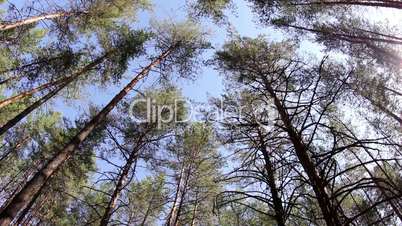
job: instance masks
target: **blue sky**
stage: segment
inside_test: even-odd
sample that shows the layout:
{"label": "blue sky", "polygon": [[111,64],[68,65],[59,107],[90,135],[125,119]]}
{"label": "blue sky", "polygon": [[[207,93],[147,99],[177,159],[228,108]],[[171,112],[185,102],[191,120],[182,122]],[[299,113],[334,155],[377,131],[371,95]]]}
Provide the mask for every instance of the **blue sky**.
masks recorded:
{"label": "blue sky", "polygon": [[[144,66],[148,62],[135,59],[132,63],[133,66],[125,73],[125,79],[118,85],[99,88],[91,87],[81,91],[81,97],[79,101],[70,101],[66,103],[62,101],[57,101],[53,103],[56,110],[62,112],[65,117],[73,119],[86,112],[91,104],[95,104],[99,107],[104,105],[129,81],[138,65]],[[222,78],[217,71],[210,67],[203,67],[201,71],[197,75],[195,80],[185,80],[183,79],[175,80],[175,84],[182,90],[184,96],[190,100],[198,102],[206,102],[208,97],[220,95],[224,88]],[[250,9],[245,1],[236,1],[235,8],[236,14],[229,10],[227,12],[232,28],[242,36],[255,37],[262,34],[271,40],[280,40],[281,34],[277,31],[262,27],[253,22],[254,18]],[[164,20],[181,21],[186,20],[185,1],[179,0],[156,0],[152,2],[154,6],[152,11],[146,11],[138,13],[138,18],[134,27],[142,28],[149,27],[150,20]],[[205,30],[211,31],[210,41],[215,49],[220,49],[224,42],[230,39],[227,31],[228,27],[216,25],[209,20],[200,21]],[[157,82],[158,75],[153,73],[141,84],[135,89],[145,89],[151,86]],[[202,58],[205,60],[211,58],[215,50],[212,49],[205,52]]]}
{"label": "blue sky", "polygon": [[[60,112],[63,116],[73,121],[78,117],[88,111],[88,107],[93,104],[100,108],[109,102],[113,97],[132,77],[139,65],[144,66],[149,62],[134,59],[131,66],[125,74],[125,78],[117,85],[109,85],[106,87],[88,87],[80,90],[81,95],[79,100],[64,102],[64,98],[58,98],[45,106]],[[224,87],[222,78],[217,71],[210,67],[203,67],[194,81],[180,79],[174,83],[181,88],[184,96],[190,100],[198,102],[207,102],[208,97],[218,97],[223,91]],[[281,33],[273,30],[269,28],[265,28],[255,23],[256,19],[245,1],[235,1],[234,9],[235,13],[231,10],[227,10],[228,21],[231,23],[230,30],[235,32],[242,36],[255,37],[259,35],[264,35],[270,40],[275,40],[279,41],[282,37]],[[132,26],[140,28],[149,27],[150,20],[164,20],[181,21],[186,19],[185,1],[181,0],[155,0],[153,3],[154,7],[152,11],[145,11],[138,14],[137,22]],[[203,59],[206,60],[212,57],[215,50],[221,48],[225,41],[229,40],[230,36],[228,32],[229,26],[217,25],[206,19],[200,22],[205,29],[211,32],[210,41],[214,48],[208,51],[203,55]],[[151,73],[146,80],[136,87],[136,89],[143,90],[155,84],[158,78],[157,74]],[[19,0],[17,1],[11,1],[19,7],[21,7],[25,4],[29,5],[29,2]],[[103,169],[109,168],[105,165],[101,163],[97,165]],[[131,92],[130,96],[134,96],[136,92]],[[60,4],[64,1],[53,1]]]}

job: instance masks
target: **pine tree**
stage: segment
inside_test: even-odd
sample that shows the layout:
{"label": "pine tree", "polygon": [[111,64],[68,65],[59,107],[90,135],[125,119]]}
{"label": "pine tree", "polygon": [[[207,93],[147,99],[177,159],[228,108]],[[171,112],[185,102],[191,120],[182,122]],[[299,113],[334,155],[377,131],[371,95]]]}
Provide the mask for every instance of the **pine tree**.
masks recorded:
{"label": "pine tree", "polygon": [[[192,72],[192,62],[197,60],[190,57],[195,57],[206,45],[202,37],[196,36],[200,33],[190,33],[195,30],[186,30],[187,23],[182,26],[178,27],[173,26],[173,30],[165,27],[164,35],[156,36],[157,46],[162,52],[155,58],[141,72],[134,76],[132,80],[95,116],[62,148],[44,165],[42,169],[37,172],[26,184],[22,190],[18,192],[3,210],[0,215],[0,222],[4,225],[9,224],[21,210],[25,208],[29,203],[47,182],[55,173],[64,162],[72,156],[78,147],[99,124],[102,123],[110,112],[134,87],[137,83],[147,76],[150,71],[156,66],[167,60],[174,63],[166,64],[166,68],[176,69],[181,73]],[[178,57],[176,60],[174,57]]]}

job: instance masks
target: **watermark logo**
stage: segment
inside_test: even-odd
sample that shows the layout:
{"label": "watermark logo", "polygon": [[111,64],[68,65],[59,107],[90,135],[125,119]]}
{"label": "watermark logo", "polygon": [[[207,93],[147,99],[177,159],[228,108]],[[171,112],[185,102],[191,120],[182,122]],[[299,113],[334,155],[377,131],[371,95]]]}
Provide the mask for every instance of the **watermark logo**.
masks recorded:
{"label": "watermark logo", "polygon": [[156,124],[158,129],[162,128],[165,125],[169,125],[177,123],[184,123],[192,121],[218,122],[230,122],[230,120],[236,121],[245,119],[250,120],[254,120],[254,123],[263,127],[267,126],[267,117],[272,116],[272,112],[268,106],[255,103],[246,105],[234,104],[226,105],[223,99],[216,100],[214,104],[209,105],[204,103],[196,103],[183,99],[175,99],[168,103],[160,103],[154,99],[148,97],[134,100],[130,105],[129,110],[129,114],[130,118],[138,123],[152,123]]}

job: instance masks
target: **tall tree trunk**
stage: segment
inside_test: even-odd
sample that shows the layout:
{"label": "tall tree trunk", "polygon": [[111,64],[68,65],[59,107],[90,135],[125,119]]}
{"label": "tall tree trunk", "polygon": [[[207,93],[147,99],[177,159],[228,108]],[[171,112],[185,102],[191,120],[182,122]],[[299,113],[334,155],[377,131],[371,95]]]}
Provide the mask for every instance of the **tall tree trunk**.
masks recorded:
{"label": "tall tree trunk", "polygon": [[3,125],[0,128],[0,136],[7,132],[10,128],[14,127],[17,124],[23,119],[27,116],[33,111],[40,107],[45,103],[56,95],[62,90],[70,84],[81,75],[84,74],[89,71],[103,60],[105,56],[100,58],[99,58],[95,61],[92,63],[88,65],[82,70],[78,73],[73,76],[72,76],[62,79],[63,80],[61,84],[53,90],[49,92],[49,93],[42,97],[26,108],[21,112],[8,121]]}
{"label": "tall tree trunk", "polygon": [[16,143],[18,144],[12,145],[15,147],[10,148],[7,152],[1,155],[0,160],[0,168],[3,164],[2,161],[8,157],[11,153],[18,151],[18,149],[19,149],[29,141],[31,137],[30,136],[26,136],[20,141]]}
{"label": "tall tree trunk", "polygon": [[[386,191],[385,192],[383,186],[380,185],[378,181],[372,173],[370,169],[366,166],[359,156],[353,151],[351,151],[351,152],[363,167],[365,170],[369,175],[371,179],[376,185],[380,191],[380,192],[388,201],[387,201],[390,205],[392,209],[401,222],[402,222],[402,214],[398,207],[395,205],[394,200],[390,199],[390,198]],[[367,153],[377,166],[387,178],[391,183],[393,179],[389,177],[387,173],[378,162],[374,156],[370,152],[370,151],[365,148],[364,149],[366,153]],[[357,139],[357,137],[353,134],[353,138]],[[398,186],[393,183],[392,182],[393,186]]]}
{"label": "tall tree trunk", "polygon": [[[7,69],[0,71],[0,75],[6,73],[14,71],[17,71],[25,69],[35,65],[40,65],[49,64],[53,61],[59,60],[64,58],[67,57],[69,58],[73,56],[68,55],[60,54],[50,58],[42,59],[28,63],[23,65],[17,66]],[[6,84],[14,80],[19,80],[27,75],[25,74],[21,74],[23,75],[18,75],[12,76],[6,79],[4,79],[0,81],[0,85]],[[74,55],[79,56],[77,55],[82,55],[82,53],[77,53]]]}
{"label": "tall tree trunk", "polygon": [[147,225],[146,224],[146,222],[148,218],[149,214],[151,210],[151,204],[153,199],[153,195],[150,202],[150,204],[148,206],[143,218],[143,219],[140,225],[143,226]]}
{"label": "tall tree trunk", "polygon": [[124,188],[126,186],[127,182],[128,175],[133,165],[134,165],[135,167],[138,158],[138,154],[140,145],[139,143],[136,148],[134,148],[126,162],[121,173],[119,174],[119,178],[114,190],[103,215],[100,224],[100,226],[107,226],[109,222],[115,208],[117,204],[117,201],[119,197],[121,192]]}
{"label": "tall tree trunk", "polygon": [[20,225],[24,220],[26,216],[29,212],[29,211],[35,203],[37,199],[41,196],[42,190],[44,186],[43,185],[39,192],[37,192],[33,198],[20,214],[20,215],[17,220],[16,223],[16,225]]}
{"label": "tall tree trunk", "polygon": [[[337,38],[353,43],[361,43],[369,41],[376,42],[385,43],[395,45],[402,45],[402,42],[399,37],[394,39],[389,38],[389,39],[382,38],[378,38],[366,36],[362,36],[351,34],[343,33],[339,33],[323,30],[311,28],[304,27],[290,24],[278,24],[278,26],[283,26],[293,28],[298,30],[307,31],[318,34],[321,34],[333,39],[333,38]],[[381,36],[385,36],[387,35],[383,35]]]}
{"label": "tall tree trunk", "polygon": [[303,3],[290,3],[290,5],[297,6],[321,5],[343,5],[354,6],[352,5],[359,6],[363,6],[380,7],[389,8],[402,9],[402,2],[393,0],[387,1],[373,1],[367,0],[353,1],[349,1],[343,0],[345,1],[314,1]]}
{"label": "tall tree trunk", "polygon": [[33,111],[41,106],[54,96],[61,90],[65,88],[73,79],[72,79],[68,81],[58,87],[54,90],[51,91],[47,94],[26,108],[24,110],[8,121],[2,126],[0,128],[0,136],[6,133],[9,129],[13,127],[17,124],[23,119],[27,116]]}
{"label": "tall tree trunk", "polygon": [[274,90],[265,77],[264,78],[264,84],[267,91],[269,95],[273,98],[275,106],[279,114],[279,116],[293,145],[296,155],[298,158],[311,183],[311,185],[315,193],[317,200],[325,221],[328,226],[335,226],[341,225],[337,212],[334,208],[331,203],[330,198],[325,189],[325,181],[320,177],[312,160],[308,153],[309,151],[307,147],[304,143],[301,137],[293,126],[290,118],[286,110],[277,96]]}
{"label": "tall tree trunk", "polygon": [[91,70],[94,67],[102,62],[107,56],[111,54],[114,50],[111,51],[98,58],[86,66],[81,70],[77,72],[70,76],[59,79],[55,81],[49,82],[47,83],[32,89],[28,91],[26,91],[14,96],[0,101],[0,109],[3,108],[8,105],[16,102],[24,98],[32,96],[34,94],[46,89],[67,83],[71,83],[73,81],[77,78]]}
{"label": "tall tree trunk", "polygon": [[[280,24],[277,26],[283,26],[305,31],[307,31],[325,36],[328,39],[336,39],[340,40],[354,44],[361,44],[365,45],[372,50],[371,56],[376,59],[384,61],[394,65],[400,69],[402,66],[402,58],[397,54],[391,52],[381,47],[372,44],[376,42],[384,43],[392,45],[402,45],[401,38],[390,38],[388,39],[356,35],[343,33],[329,32],[328,31],[311,28],[309,28],[288,24]],[[388,35],[380,35],[386,37]]]}
{"label": "tall tree trunk", "polygon": [[354,89],[352,90],[356,92],[365,99],[373,106],[377,108],[384,113],[395,120],[402,126],[402,118],[397,115],[391,111],[385,106],[384,106],[377,101],[374,100],[370,97],[358,90]]}
{"label": "tall tree trunk", "polygon": [[183,197],[182,188],[184,187],[185,173],[185,167],[183,166],[180,172],[179,181],[177,185],[175,197],[174,202],[169,215],[168,219],[166,223],[167,226],[176,226],[178,219],[179,212],[181,200]]}
{"label": "tall tree trunk", "polygon": [[273,203],[275,214],[275,218],[277,222],[278,226],[285,226],[285,213],[279,193],[276,185],[275,172],[269,155],[267,151],[267,147],[261,132],[258,128],[258,137],[260,144],[260,150],[262,153],[264,158],[265,164],[266,175],[269,187],[271,192]]}
{"label": "tall tree trunk", "polygon": [[152,207],[152,203],[154,202],[155,192],[153,192],[151,197],[151,201],[150,199],[149,204],[145,213],[142,221],[140,225],[143,226],[147,225],[146,224],[146,222],[148,218]]}
{"label": "tall tree trunk", "polygon": [[6,99],[0,101],[0,109],[5,107],[11,104],[15,103],[20,100],[24,98],[32,96],[32,95],[48,88],[53,87],[57,85],[61,84],[65,81],[69,79],[71,77],[66,77],[55,81],[49,82],[47,83],[32,89],[28,91],[22,92],[19,94]]}
{"label": "tall tree trunk", "polygon": [[195,198],[195,205],[193,210],[191,222],[191,226],[195,226],[196,224],[197,213],[199,202],[198,204],[199,200],[198,202],[198,196],[196,193]]}
{"label": "tall tree trunk", "polygon": [[0,226],[5,226],[11,223],[16,216],[30,201],[51,176],[59,169],[62,164],[74,154],[74,152],[78,147],[90,134],[106,117],[110,111],[114,109],[117,104],[133,89],[135,85],[147,75],[153,67],[157,65],[171,53],[174,47],[171,47],[154,60],[138,74],[109,102],[91,121],[87,123],[83,129],[63,148],[38,172],[28,181],[20,192],[16,195],[13,198],[5,208],[0,212]]}
{"label": "tall tree trunk", "polygon": [[36,16],[21,20],[11,23],[4,24],[0,24],[0,31],[4,31],[16,28],[22,26],[31,24],[44,20],[70,16],[77,13],[67,12],[54,12],[56,13],[52,13]]}
{"label": "tall tree trunk", "polygon": [[184,198],[187,192],[188,183],[191,172],[191,164],[190,164],[186,166],[183,162],[183,165],[180,174],[179,182],[177,185],[176,193],[175,198],[168,220],[166,224],[168,226],[178,226],[178,222],[181,211],[183,206],[184,200]]}

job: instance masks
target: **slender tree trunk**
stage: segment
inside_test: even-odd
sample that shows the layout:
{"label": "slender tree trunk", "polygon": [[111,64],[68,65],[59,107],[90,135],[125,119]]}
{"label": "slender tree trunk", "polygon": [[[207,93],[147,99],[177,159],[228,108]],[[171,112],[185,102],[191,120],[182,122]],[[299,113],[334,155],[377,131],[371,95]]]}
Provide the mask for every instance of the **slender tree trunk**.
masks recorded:
{"label": "slender tree trunk", "polygon": [[134,86],[148,74],[153,67],[157,65],[171,53],[174,47],[171,47],[157,58],[153,61],[138,74],[114,97],[91,121],[87,123],[85,127],[63,148],[38,172],[27,182],[22,190],[17,194],[13,198],[5,208],[0,212],[0,226],[7,226],[25,206],[27,206],[34,196],[52,175],[59,169],[62,164],[74,154],[74,152],[78,147],[90,134],[106,117],[125,96],[132,90]]}
{"label": "slender tree trunk", "polygon": [[281,120],[292,143],[295,150],[296,155],[298,158],[311,183],[311,185],[314,191],[319,205],[325,221],[328,226],[337,226],[341,225],[338,216],[336,209],[334,209],[331,203],[330,198],[325,189],[325,184],[324,180],[320,177],[312,160],[308,153],[308,148],[304,143],[302,139],[292,124],[289,116],[286,110],[277,96],[274,90],[269,83],[265,77],[264,78],[265,87],[269,94],[273,99]]}
{"label": "slender tree trunk", "polygon": [[66,82],[58,87],[54,90],[51,91],[47,94],[26,108],[24,110],[8,121],[4,125],[0,127],[0,136],[6,133],[9,129],[13,127],[32,112],[41,106],[54,96],[61,90],[65,88],[71,81],[66,81]]}
{"label": "slender tree trunk", "polygon": [[[392,45],[402,45],[402,42],[400,38],[389,39],[364,36],[342,33],[330,32],[323,30],[316,29],[303,27],[289,24],[281,24],[277,26],[283,26],[305,31],[308,31],[316,34],[320,34],[327,37],[329,39],[336,39],[340,40],[354,44],[362,44],[368,46],[366,47],[370,49],[374,52],[371,53],[372,57],[388,62],[394,65],[400,69],[402,66],[402,58],[398,55],[391,52],[381,47],[371,44],[376,42],[389,44]],[[381,35],[385,37],[388,35]]]}
{"label": "slender tree trunk", "polygon": [[23,92],[19,94],[6,99],[0,101],[0,109],[5,107],[11,104],[15,103],[20,100],[24,98],[32,96],[32,95],[48,88],[53,87],[59,84],[61,84],[65,81],[69,79],[71,77],[66,77],[55,81],[49,82],[47,83],[32,89],[28,91]]}
{"label": "slender tree trunk", "polygon": [[98,58],[91,63],[86,66],[80,71],[70,76],[59,79],[55,81],[49,82],[25,92],[23,92],[19,94],[14,96],[0,101],[0,109],[3,108],[8,105],[16,102],[24,98],[32,96],[34,94],[46,89],[59,85],[67,83],[71,83],[73,81],[77,78],[91,70],[94,67],[99,64],[109,55],[114,51],[112,51]]}
{"label": "slender tree trunk", "polygon": [[105,211],[100,223],[101,226],[107,226],[109,222],[115,208],[117,204],[117,201],[119,197],[121,192],[124,188],[126,186],[127,182],[128,175],[132,166],[137,164],[136,163],[138,158],[138,148],[135,148],[130,155],[125,164],[122,171],[119,175],[119,178],[111,197]]}
{"label": "slender tree trunk", "polygon": [[258,136],[260,144],[261,145],[260,150],[262,153],[264,158],[268,184],[269,187],[271,192],[275,214],[275,218],[277,222],[278,226],[285,226],[285,213],[279,193],[276,185],[275,172],[269,155],[267,151],[267,147],[263,137],[260,130],[258,130]]}
{"label": "slender tree trunk", "polygon": [[352,1],[347,1],[343,0],[345,1],[315,1],[303,3],[290,3],[290,5],[297,6],[326,5],[344,5],[353,6],[353,5],[357,6],[361,6],[380,7],[389,8],[402,9],[402,2],[400,1],[372,1],[368,0]]}
{"label": "slender tree trunk", "polygon": [[293,28],[299,30],[308,31],[313,33],[325,35],[329,37],[338,38],[343,38],[343,40],[350,42],[362,43],[366,41],[369,41],[378,42],[396,45],[402,45],[402,41],[398,39],[394,40],[395,39],[388,39],[371,37],[365,36],[361,36],[343,33],[329,32],[328,31],[311,28],[288,24],[281,24],[277,26],[283,26]]}
{"label": "slender tree trunk", "polygon": [[[60,54],[62,55],[57,55],[57,56],[45,59],[41,59],[24,65],[18,66],[1,71],[0,70],[0,75],[6,73],[13,71],[17,71],[22,70],[26,68],[28,68],[34,65],[37,65],[50,64],[50,62],[65,58],[66,57],[71,57],[71,56]],[[16,75],[0,81],[0,85],[6,84],[14,80],[19,80],[24,77],[25,77],[25,74],[21,74],[23,75]],[[74,55],[82,55],[82,53],[77,53]]]}
{"label": "slender tree trunk", "polygon": [[177,186],[175,198],[173,206],[167,222],[166,225],[169,226],[178,226],[178,222],[181,211],[183,206],[184,200],[184,198],[187,192],[188,182],[190,177],[191,171],[191,165],[193,164],[186,165],[184,162],[181,170],[180,175],[179,182]]}
{"label": "slender tree trunk", "polygon": [[364,95],[360,95],[371,103],[370,104],[377,108],[384,113],[395,120],[402,126],[402,118],[397,115],[391,111],[386,107],[382,105],[376,101],[375,101],[371,98],[366,95],[362,94]]}
{"label": "slender tree trunk", "polygon": [[193,210],[191,222],[191,226],[195,226],[196,224],[197,213],[198,207],[198,197],[197,193],[195,197],[196,201],[196,202]]}
{"label": "slender tree trunk", "polygon": [[[402,214],[398,207],[395,204],[392,199],[391,200],[390,198],[386,192],[385,190],[384,192],[383,186],[381,186],[375,178],[375,177],[372,173],[363,162],[361,159],[355,152],[351,151],[351,152],[363,167],[365,170],[369,175],[372,180],[376,185],[380,191],[380,193],[388,200],[389,198],[390,200],[387,202],[389,203],[392,209],[401,222],[402,222]],[[392,182],[392,178],[389,178],[386,171],[382,169],[382,167],[375,158],[369,151],[365,149],[365,151],[375,163],[381,170],[385,175],[390,182]],[[352,135],[356,138],[358,138],[354,136],[355,135]]]}
{"label": "slender tree trunk", "polygon": [[45,103],[56,95],[62,90],[70,84],[81,75],[84,74],[90,70],[102,61],[104,57],[102,57],[92,63],[88,65],[82,70],[74,76],[67,77],[66,79],[63,79],[63,83],[61,84],[53,90],[49,92],[49,93],[42,97],[26,108],[21,112],[8,121],[3,125],[0,128],[0,136],[6,133],[9,129],[13,127],[32,112],[40,107]]}
{"label": "slender tree trunk", "polygon": [[[149,204],[146,211],[143,219],[140,225],[143,226],[145,226],[147,220],[151,209],[151,204]],[[152,203],[152,198],[151,201]]]}
{"label": "slender tree trunk", "polygon": [[145,213],[142,221],[140,225],[143,226],[145,226],[151,210],[152,204],[154,202],[154,198],[155,194],[153,191],[151,198],[151,201],[150,199],[149,204]]}
{"label": "slender tree trunk", "polygon": [[0,85],[6,84],[12,81],[13,80],[17,79],[21,76],[12,76],[14,77],[10,77],[1,81],[0,80]]}
{"label": "slender tree trunk", "polygon": [[175,197],[173,205],[169,215],[169,217],[166,223],[167,226],[176,226],[178,219],[180,207],[181,200],[183,199],[183,190],[185,178],[185,167],[183,166],[180,172],[179,181],[177,185]]}
{"label": "slender tree trunk", "polygon": [[388,91],[394,94],[395,95],[402,96],[402,91],[400,91],[384,86],[383,85],[383,89]]}
{"label": "slender tree trunk", "polygon": [[8,157],[11,153],[15,152],[19,149],[29,141],[31,137],[29,136],[27,136],[25,137],[11,148],[7,152],[2,155],[1,154],[0,161],[0,166],[4,165],[3,164],[2,161]]}
{"label": "slender tree trunk", "polygon": [[22,26],[32,24],[43,20],[59,18],[61,17],[65,17],[73,15],[73,13],[69,12],[54,12],[56,13],[52,13],[36,16],[35,16],[22,20],[11,23],[4,24],[0,24],[0,31],[4,31],[16,28]]}

